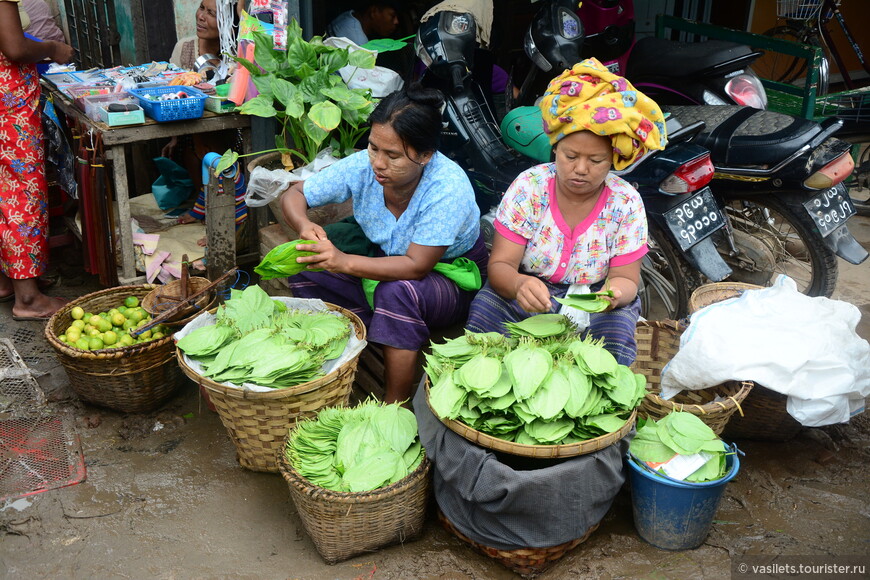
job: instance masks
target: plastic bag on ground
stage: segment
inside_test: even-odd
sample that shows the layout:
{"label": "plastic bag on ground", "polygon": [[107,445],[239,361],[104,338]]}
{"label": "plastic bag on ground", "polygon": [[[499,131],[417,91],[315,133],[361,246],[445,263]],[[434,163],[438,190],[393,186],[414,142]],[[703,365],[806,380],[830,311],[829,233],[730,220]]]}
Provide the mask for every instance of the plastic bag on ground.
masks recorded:
{"label": "plastic bag on ground", "polygon": [[848,303],[823,297],[809,297],[797,291],[794,280],[780,275],[773,287],[745,292],[742,296],[711,305],[695,313],[688,328],[681,336],[680,350],[662,371],[662,396],[667,399],[682,391],[708,388],[729,380],[750,380],[788,397],[786,410],[802,425],[812,427],[847,422],[852,416],[863,411],[865,399],[870,393],[870,344],[855,333],[861,316],[857,307]]}

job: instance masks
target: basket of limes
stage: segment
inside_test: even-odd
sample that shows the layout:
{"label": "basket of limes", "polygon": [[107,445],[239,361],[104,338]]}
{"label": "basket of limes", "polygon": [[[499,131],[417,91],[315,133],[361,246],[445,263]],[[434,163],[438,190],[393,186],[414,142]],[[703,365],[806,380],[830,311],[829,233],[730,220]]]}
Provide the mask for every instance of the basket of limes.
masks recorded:
{"label": "basket of limes", "polygon": [[134,338],[129,332],[151,321],[151,316],[141,306],[141,300],[156,286],[149,284],[117,287],[88,294],[65,305],[50,318],[45,328],[45,336],[67,373],[72,389],[84,400],[93,404],[125,412],[147,412],[155,409],[171,397],[179,384],[182,374],[175,359],[175,349],[170,330],[160,324]]}

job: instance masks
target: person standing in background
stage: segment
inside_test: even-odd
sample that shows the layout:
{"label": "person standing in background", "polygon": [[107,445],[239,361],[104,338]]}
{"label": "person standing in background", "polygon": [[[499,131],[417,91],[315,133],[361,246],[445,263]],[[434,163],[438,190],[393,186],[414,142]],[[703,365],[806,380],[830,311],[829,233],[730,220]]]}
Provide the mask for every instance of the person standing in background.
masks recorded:
{"label": "person standing in background", "polygon": [[75,50],[65,43],[49,40],[38,42],[25,38],[18,11],[18,0],[0,0],[0,120],[0,302],[15,300],[11,311],[15,320],[45,320],[65,304],[65,299],[46,296],[39,287],[38,278],[46,270],[49,253],[47,191],[44,162],[43,137],[39,108],[40,87],[35,63],[47,59],[60,63],[68,63],[72,58]]}
{"label": "person standing in background", "polygon": [[56,17],[56,13],[50,5],[44,0],[21,0],[20,4],[20,8],[29,17],[29,25],[23,25],[24,31],[33,36],[43,41],[48,40],[64,43],[66,42],[65,36],[59,25]]}
{"label": "person standing in background", "polygon": [[361,47],[371,39],[388,38],[394,34],[399,24],[397,6],[393,3],[374,0],[365,3],[364,7],[347,11],[339,15],[327,26],[326,37],[346,37]]}

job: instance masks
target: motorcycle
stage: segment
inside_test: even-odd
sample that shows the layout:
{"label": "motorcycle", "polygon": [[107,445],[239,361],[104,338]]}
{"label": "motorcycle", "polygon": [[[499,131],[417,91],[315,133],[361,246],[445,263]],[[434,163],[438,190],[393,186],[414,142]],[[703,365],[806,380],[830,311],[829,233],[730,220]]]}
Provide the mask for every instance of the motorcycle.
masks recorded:
{"label": "motorcycle", "polygon": [[[415,50],[428,68],[422,79],[424,85],[440,88],[445,98],[445,124],[441,150],[460,164],[471,178],[484,219],[484,231],[492,233],[493,212],[489,211],[518,174],[535,164],[550,161],[551,147],[542,132],[540,112],[537,107],[525,107],[509,112],[499,127],[485,95],[474,75],[475,23],[471,13],[442,12],[419,26]],[[650,251],[642,266],[642,295],[645,316],[679,318],[687,313],[690,292],[701,281],[701,273],[710,279],[721,280],[731,271],[712,243],[712,235],[726,224],[707,184],[712,177],[713,170],[708,151],[688,140],[704,127],[702,123],[692,124],[680,130],[672,121],[670,143],[666,150],[653,152],[621,174],[643,197],[650,224]],[[532,25],[544,38],[538,38],[534,62],[542,70],[560,71],[579,59],[576,50],[584,32],[570,0],[558,0],[544,5]]]}
{"label": "motorcycle", "polygon": [[[662,107],[682,123],[702,123],[704,128],[693,141],[709,150],[716,170],[711,187],[715,198],[727,219],[726,226],[711,236],[716,248],[733,271],[730,279],[761,285],[770,284],[777,274],[787,274],[796,280],[801,290],[810,295],[832,295],[837,277],[837,256],[855,264],[863,262],[868,254],[849,233],[846,221],[857,212],[842,182],[852,172],[853,164],[849,152],[849,144],[833,137],[843,121],[829,119],[820,124],[800,118],[745,106],[668,106]],[[525,37],[525,49],[533,63],[540,59],[538,46],[551,42],[549,36],[533,25]],[[637,50],[636,45],[625,71],[634,85],[632,64]],[[612,38],[626,38],[625,34],[612,33]],[[582,36],[574,36],[574,42],[583,42]],[[600,5],[602,0],[592,0],[591,5]]]}

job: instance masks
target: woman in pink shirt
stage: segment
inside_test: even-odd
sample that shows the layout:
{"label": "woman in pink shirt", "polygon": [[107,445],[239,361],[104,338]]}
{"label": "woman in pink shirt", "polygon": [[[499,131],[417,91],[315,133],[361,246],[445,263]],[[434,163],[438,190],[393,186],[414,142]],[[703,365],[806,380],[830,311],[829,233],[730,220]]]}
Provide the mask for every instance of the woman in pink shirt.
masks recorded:
{"label": "woman in pink shirt", "polygon": [[519,175],[505,194],[496,212],[495,235],[489,263],[489,281],[473,300],[466,329],[478,332],[506,332],[502,323],[519,321],[535,314],[559,312],[561,305],[554,299],[574,292],[612,290],[607,310],[589,315],[588,332],[605,340],[604,346],[623,364],[630,365],[637,353],[633,335],[641,306],[637,295],[641,260],[647,251],[647,225],[643,204],[636,190],[609,170],[614,166],[621,170],[640,158],[648,149],[664,149],[664,119],[658,106],[620,77],[610,73],[597,61],[589,58],[552,80],[540,104],[554,154],[554,162],[535,166]]}

